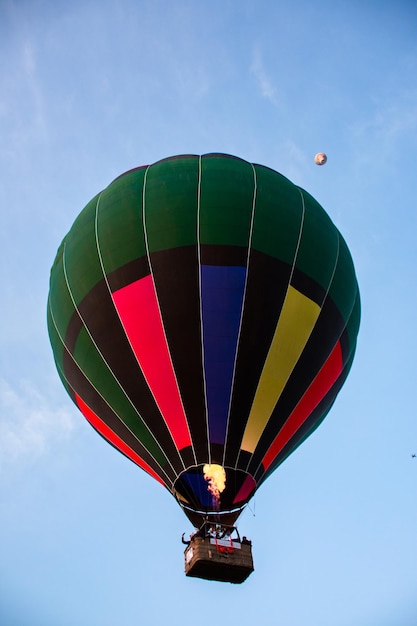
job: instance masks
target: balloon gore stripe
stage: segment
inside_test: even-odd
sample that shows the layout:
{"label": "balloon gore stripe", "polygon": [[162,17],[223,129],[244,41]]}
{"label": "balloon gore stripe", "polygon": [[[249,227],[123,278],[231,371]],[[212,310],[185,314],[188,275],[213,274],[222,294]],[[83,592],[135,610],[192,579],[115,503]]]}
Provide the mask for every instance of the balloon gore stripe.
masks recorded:
{"label": "balloon gore stripe", "polygon": [[250,452],[254,451],[264,429],[292,371],[300,356],[311,333],[320,312],[320,307],[314,302],[290,286],[289,287],[259,383],[242,442],[242,449]]}
{"label": "balloon gore stripe", "polygon": [[228,267],[203,265],[201,269],[201,286],[204,368],[206,383],[207,405],[210,443],[223,445],[225,441],[234,370],[246,275],[246,268],[236,266]]}
{"label": "balloon gore stripe", "polygon": [[272,443],[262,462],[265,471],[271,464],[278,455],[329,391],[340,375],[343,368],[342,354],[340,342],[338,342],[323,367],[294,410],[290,415],[282,428]]}
{"label": "balloon gore stripe", "polygon": [[190,435],[175,376],[172,366],[160,315],[153,281],[150,275],[113,293],[113,299],[128,338],[138,360],[139,364],[178,449],[186,448],[191,445]]}

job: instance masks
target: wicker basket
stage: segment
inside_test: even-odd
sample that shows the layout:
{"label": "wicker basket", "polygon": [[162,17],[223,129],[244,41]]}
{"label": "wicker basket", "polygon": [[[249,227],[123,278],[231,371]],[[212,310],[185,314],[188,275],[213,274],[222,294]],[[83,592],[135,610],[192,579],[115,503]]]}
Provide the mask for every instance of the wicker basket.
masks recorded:
{"label": "wicker basket", "polygon": [[241,583],[254,571],[252,553],[252,548],[250,543],[232,541],[209,538],[194,537],[184,552],[186,576],[193,577],[197,577],[208,580],[215,580],[224,582]]}

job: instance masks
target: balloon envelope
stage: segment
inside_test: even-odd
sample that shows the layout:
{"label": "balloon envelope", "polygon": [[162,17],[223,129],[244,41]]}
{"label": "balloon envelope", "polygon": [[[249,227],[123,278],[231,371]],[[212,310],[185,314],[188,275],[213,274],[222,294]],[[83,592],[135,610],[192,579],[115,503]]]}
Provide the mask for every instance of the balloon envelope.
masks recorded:
{"label": "balloon envelope", "polygon": [[[48,329],[58,372],[71,398],[98,433],[170,491],[196,526],[209,515],[232,524],[261,483],[315,430],[330,409],[350,369],[355,350],[360,314],[359,292],[351,256],[341,235],[319,204],[309,194],[272,169],[226,155],[210,154],[202,156],[182,155],[126,172],[90,201],[75,222],[59,248],[51,272],[48,305]],[[210,466],[224,468],[225,483],[216,497],[204,472]]]}

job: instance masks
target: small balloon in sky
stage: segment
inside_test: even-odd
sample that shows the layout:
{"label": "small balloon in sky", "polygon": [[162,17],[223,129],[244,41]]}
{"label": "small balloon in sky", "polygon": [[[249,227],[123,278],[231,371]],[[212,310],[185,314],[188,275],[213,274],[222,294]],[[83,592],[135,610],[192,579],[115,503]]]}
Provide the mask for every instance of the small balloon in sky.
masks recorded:
{"label": "small balloon in sky", "polygon": [[324,165],[327,161],[327,155],[324,153],[320,152],[315,155],[314,160],[315,163],[320,166]]}

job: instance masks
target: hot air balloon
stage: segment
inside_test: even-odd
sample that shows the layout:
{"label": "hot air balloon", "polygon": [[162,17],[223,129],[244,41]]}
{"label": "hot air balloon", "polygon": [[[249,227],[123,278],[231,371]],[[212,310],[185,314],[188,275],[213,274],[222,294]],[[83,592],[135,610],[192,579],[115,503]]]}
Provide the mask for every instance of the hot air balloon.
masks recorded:
{"label": "hot air balloon", "polygon": [[320,166],[324,165],[327,161],[327,155],[324,153],[320,152],[315,155],[314,160],[315,164]]}
{"label": "hot air balloon", "polygon": [[60,245],[51,270],[47,317],[49,334],[58,373],[70,397],[100,435],[172,493],[195,527],[213,523],[223,529],[232,525],[264,480],[323,422],[345,380],[353,361],[360,318],[360,299],[353,263],[344,239],[316,199],[273,169],[221,154],[175,156],[122,174],[87,204]]}

